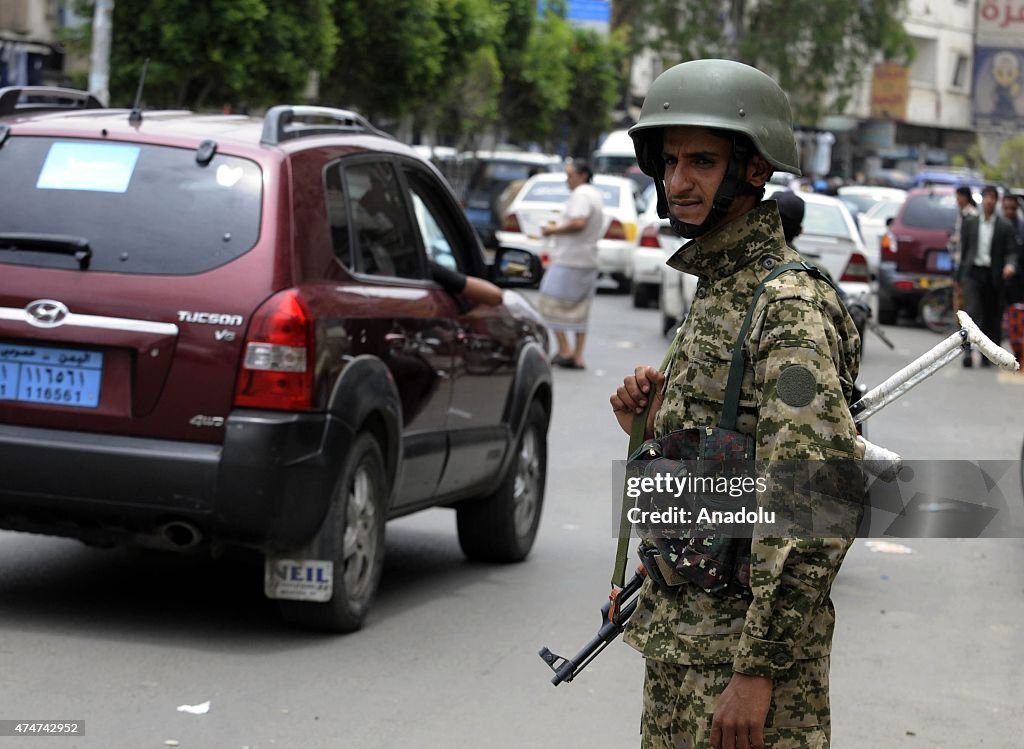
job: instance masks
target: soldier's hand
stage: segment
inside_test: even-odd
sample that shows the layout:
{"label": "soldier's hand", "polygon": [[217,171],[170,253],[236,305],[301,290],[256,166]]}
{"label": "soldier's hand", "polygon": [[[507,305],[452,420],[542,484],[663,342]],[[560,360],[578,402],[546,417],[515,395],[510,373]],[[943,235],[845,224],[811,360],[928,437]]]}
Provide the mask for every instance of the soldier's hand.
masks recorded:
{"label": "soldier's hand", "polygon": [[654,401],[649,412],[645,432],[645,439],[652,438],[654,419],[664,399],[664,391],[665,376],[652,366],[636,367],[634,374],[627,376],[610,399],[613,412],[620,426],[627,435],[631,433],[634,416],[641,413],[646,405],[648,397],[653,397]]}
{"label": "soldier's hand", "polygon": [[711,745],[713,749],[764,749],[764,726],[772,698],[773,684],[771,678],[735,673],[716,703],[711,726]]}

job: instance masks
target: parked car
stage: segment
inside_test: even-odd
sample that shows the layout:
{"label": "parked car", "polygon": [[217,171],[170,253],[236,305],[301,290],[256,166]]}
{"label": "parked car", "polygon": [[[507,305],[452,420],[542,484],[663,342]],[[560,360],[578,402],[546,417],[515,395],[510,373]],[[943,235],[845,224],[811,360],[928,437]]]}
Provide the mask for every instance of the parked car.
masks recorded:
{"label": "parked car", "polygon": [[[816,193],[800,192],[799,196],[805,203],[805,214],[800,235],[795,238],[793,246],[811,261],[824,267],[851,298],[870,297],[870,274],[867,258],[867,252],[860,234],[848,209],[840,199]],[[773,193],[779,190],[772,185],[767,185],[765,198],[769,200]]]}
{"label": "parked car", "polygon": [[889,201],[902,202],[906,196],[906,190],[889,187],[870,185],[845,185],[838,188],[838,196],[846,203],[855,205],[858,213],[865,213],[880,201]]}
{"label": "parked car", "polygon": [[[312,629],[347,631],[360,627],[373,599],[383,564],[385,520],[436,505],[455,508],[460,545],[471,559],[511,562],[526,558],[537,532],[544,497],[547,429],[552,397],[546,330],[528,303],[511,291],[493,308],[450,295],[431,279],[427,261],[478,276],[507,280],[484,265],[479,242],[450,189],[430,163],[349,111],[317,107],[275,106],[262,118],[169,112],[85,109],[79,92],[49,93],[77,111],[20,109],[32,89],[0,89],[0,435],[0,528],[76,538],[95,545],[124,544],[178,550],[242,546],[265,555],[265,589],[289,622]],[[499,253],[498,266],[540,270],[530,254]]]}
{"label": "parked car", "polygon": [[638,243],[633,255],[632,279],[631,286],[634,307],[641,308],[659,303],[663,271],[666,261],[685,241],[670,228],[668,219],[658,217],[656,192],[653,184],[643,193],[642,202],[644,208],[638,219]]}
{"label": "parked car", "polygon": [[887,200],[881,200],[865,213],[860,216],[859,226],[862,238],[864,242],[869,268],[873,279],[877,279],[881,257],[881,251],[882,239],[887,232],[889,225],[902,206],[902,201],[898,202]]}
{"label": "parked car", "polygon": [[911,190],[901,208],[892,221],[886,234],[882,239],[878,289],[878,320],[884,324],[894,324],[902,310],[916,318],[920,301],[925,292],[939,282],[944,282],[951,273],[953,264],[948,249],[949,238],[954,230],[958,213],[953,186],[934,186]]}
{"label": "parked car", "polygon": [[[839,199],[814,193],[800,192],[799,196],[806,203],[802,234],[794,240],[794,247],[812,262],[824,267],[852,300],[868,301],[871,293],[870,278],[864,245],[848,210]],[[659,305],[662,312],[662,331],[666,334],[684,319],[696,291],[697,278],[663,266]],[[786,188],[770,183],[766,187],[765,199],[770,199],[772,194]]]}
{"label": "parked car", "polygon": [[[513,200],[501,231],[496,235],[500,247],[526,249],[538,256],[545,268],[550,260],[548,250],[550,239],[542,236],[541,229],[547,222],[560,220],[570,193],[564,174],[542,173],[530,178]],[[598,174],[593,177],[592,183],[602,194],[604,213],[603,237],[598,241],[598,261],[601,274],[613,280],[621,292],[629,291],[632,272],[632,256],[636,247],[637,225],[637,213],[634,184],[629,178]]]}
{"label": "parked car", "polygon": [[466,215],[486,248],[493,249],[497,247],[496,232],[501,228],[504,217],[501,197],[511,183],[523,183],[533,174],[545,172],[562,172],[563,160],[558,156],[532,152],[499,150],[495,151],[481,151],[463,154],[457,167],[458,175],[453,182],[461,199]]}

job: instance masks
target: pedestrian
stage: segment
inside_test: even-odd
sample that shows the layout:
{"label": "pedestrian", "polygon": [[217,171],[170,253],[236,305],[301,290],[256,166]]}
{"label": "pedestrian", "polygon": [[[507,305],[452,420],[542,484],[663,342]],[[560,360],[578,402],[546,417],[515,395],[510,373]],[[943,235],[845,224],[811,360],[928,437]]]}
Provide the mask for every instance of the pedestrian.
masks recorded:
{"label": "pedestrian", "polygon": [[1024,218],[1020,214],[1018,197],[1006,190],[1002,198],[1002,208],[1003,216],[1015,230],[1017,253],[1016,273],[1006,280],[1006,307],[1004,317],[1004,325],[1011,348],[1018,361],[1024,361],[1024,278],[1020,272],[1020,265],[1024,243]]}
{"label": "pedestrian", "polygon": [[[781,265],[801,262],[800,254],[787,246],[775,201],[761,201],[764,186],[774,170],[800,175],[789,100],[774,80],[752,67],[726,60],[695,60],[670,68],[653,81],[632,134],[640,167],[656,180],[660,213],[687,242],[669,260],[670,267],[699,276],[697,295],[671,349],[665,374],[650,366],[637,367],[610,398],[613,412],[624,431],[652,398],[645,430],[647,439],[694,428],[702,435],[722,428],[732,351],[741,346],[744,355],[735,431],[753,444],[758,463],[783,460],[820,461],[862,457],[849,407],[857,374],[860,342],[852,320],[830,284],[816,273],[792,270],[776,275]],[[853,538],[770,537],[755,526],[753,539],[730,539],[737,557],[749,556],[749,567],[733,566],[728,595],[697,583],[703,571],[687,562],[661,558],[681,582],[655,581],[650,570],[624,638],[646,658],[641,746],[647,749],[821,748],[830,745],[829,660],[835,613],[828,593]],[[755,299],[751,326],[742,324],[761,283],[765,291]],[[860,491],[852,481],[844,488],[860,506]],[[690,538],[686,551],[699,551]],[[759,506],[770,497],[759,491]]]}
{"label": "pedestrian", "polygon": [[[970,187],[962,185],[955,190],[955,199],[958,207],[958,211],[953,231],[948,242],[947,248],[955,268],[959,266],[961,259],[961,238],[962,226],[964,218],[977,215],[977,205]],[[963,288],[956,278],[954,272],[953,287],[953,312],[960,310],[965,308]]]}
{"label": "pedestrian", "polygon": [[[993,186],[986,186],[982,192],[982,210],[980,214],[964,217],[961,233],[961,262],[957,272],[957,279],[963,288],[965,309],[985,335],[995,342],[1002,341],[1002,323],[1005,294],[1005,281],[1016,273],[1017,248],[1014,230],[1008,220],[995,214],[999,191]],[[965,368],[973,367],[972,352],[966,349],[962,362]],[[986,357],[981,356],[981,367],[992,366]]]}
{"label": "pedestrian", "polygon": [[[555,332],[558,349],[552,361],[559,366],[571,369],[585,369],[583,358],[591,301],[596,289],[598,273],[598,254],[597,243],[601,236],[604,220],[602,194],[592,183],[593,172],[588,162],[577,160],[564,167],[570,194],[562,219],[545,225],[541,230],[545,237],[554,237],[550,255],[550,264],[541,280],[538,308],[550,328]],[[567,333],[575,334],[574,344],[570,345]]]}

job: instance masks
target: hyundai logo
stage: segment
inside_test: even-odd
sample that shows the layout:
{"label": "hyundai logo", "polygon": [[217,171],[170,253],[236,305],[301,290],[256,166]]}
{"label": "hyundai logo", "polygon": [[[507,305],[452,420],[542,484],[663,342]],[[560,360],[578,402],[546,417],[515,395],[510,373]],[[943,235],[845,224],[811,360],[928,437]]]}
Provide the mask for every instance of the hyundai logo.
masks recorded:
{"label": "hyundai logo", "polygon": [[70,313],[68,307],[62,302],[46,299],[32,301],[25,309],[27,314],[27,321],[33,326],[48,328],[56,327],[64,323]]}

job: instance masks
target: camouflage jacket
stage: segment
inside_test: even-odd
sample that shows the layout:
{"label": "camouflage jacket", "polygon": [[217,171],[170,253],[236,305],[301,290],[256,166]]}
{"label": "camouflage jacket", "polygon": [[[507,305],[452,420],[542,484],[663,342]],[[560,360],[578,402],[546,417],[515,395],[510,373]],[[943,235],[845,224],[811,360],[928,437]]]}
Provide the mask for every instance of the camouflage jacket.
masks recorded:
{"label": "camouflage jacket", "polygon": [[[624,639],[646,657],[661,661],[699,665],[730,663],[738,673],[775,677],[788,670],[795,660],[821,657],[829,654],[835,617],[829,591],[852,538],[761,537],[756,533],[751,545],[751,599],[711,596],[690,583],[670,592],[646,583]],[[758,301],[746,346],[746,360],[737,430],[754,435],[758,461],[859,459],[855,427],[848,408],[857,375],[860,341],[852,320],[830,285],[804,272],[787,272],[769,283]],[[656,437],[683,428],[716,426],[720,418],[732,352],[755,287],[779,264],[803,259],[785,243],[775,202],[767,200],[745,215],[678,249],[668,265],[700,277],[697,293],[677,341],[678,348],[669,365],[665,400],[655,420]],[[803,399],[779,389],[780,377],[790,367],[805,384],[814,375]]]}

